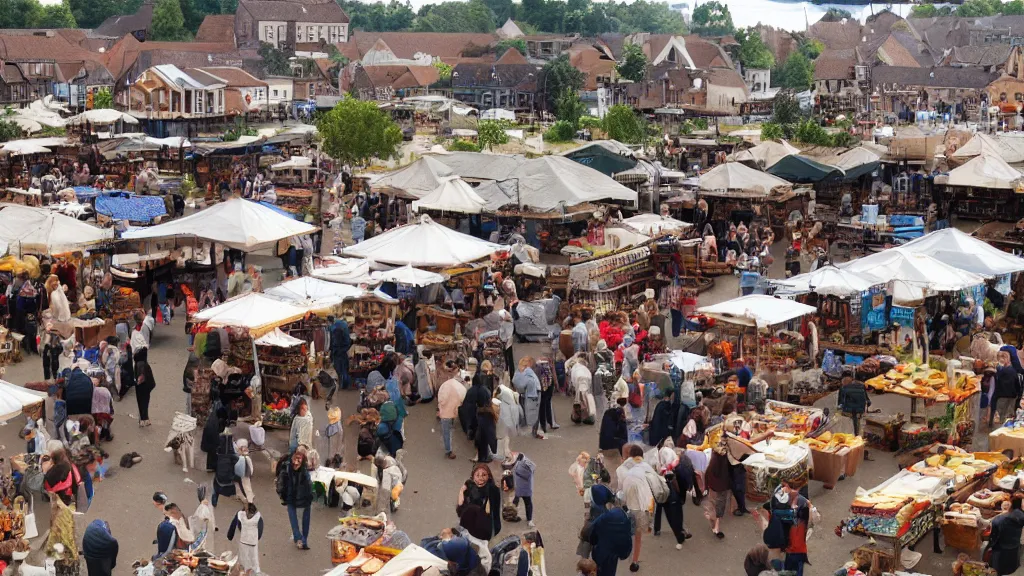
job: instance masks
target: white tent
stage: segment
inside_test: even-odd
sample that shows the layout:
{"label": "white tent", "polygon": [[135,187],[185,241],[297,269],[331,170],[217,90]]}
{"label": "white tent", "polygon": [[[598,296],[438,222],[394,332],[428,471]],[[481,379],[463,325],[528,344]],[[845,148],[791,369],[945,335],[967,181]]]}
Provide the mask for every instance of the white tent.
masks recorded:
{"label": "white tent", "polygon": [[279,300],[314,311],[328,310],[342,303],[345,299],[360,296],[364,290],[354,286],[311,277],[301,277],[296,279],[285,282],[265,291],[266,295]]}
{"label": "white tent", "polygon": [[814,307],[792,301],[764,295],[749,295],[712,305],[699,308],[697,312],[727,323],[738,324],[763,328],[776,325],[817,311]]}
{"label": "white tent", "polygon": [[904,251],[926,254],[946,264],[962,270],[988,276],[994,276],[1024,271],[1024,259],[998,249],[984,241],[974,237],[954,228],[947,228],[930,233],[905,244],[900,247]]}
{"label": "white tent", "polygon": [[456,176],[444,177],[441,183],[436,189],[420,199],[412,202],[413,211],[432,210],[470,214],[479,214],[483,209],[486,203],[474,190],[471,186],[461,178]]}
{"label": "white tent", "polygon": [[892,281],[900,281],[937,291],[947,291],[958,290],[983,283],[985,279],[983,276],[948,265],[926,254],[908,251],[901,247],[896,247],[849,262],[837,265],[845,271],[861,275],[877,283],[888,283]]}
{"label": "white tent", "polygon": [[374,278],[382,282],[391,282],[414,286],[425,286],[446,281],[443,275],[428,271],[422,270],[407,265],[386,271],[373,273]]}
{"label": "white tent", "polygon": [[303,156],[291,156],[288,160],[271,165],[271,169],[276,171],[279,170],[314,169],[313,162],[310,158]]}
{"label": "white tent", "polygon": [[47,397],[47,393],[31,390],[0,379],[0,423],[6,422],[22,414],[24,409],[44,402]]}
{"label": "white tent", "polygon": [[454,174],[451,168],[431,156],[425,156],[403,168],[372,181],[371,187],[376,190],[389,189],[403,193],[406,197],[417,198],[422,198],[438,188],[443,182],[445,178]]}
{"label": "white tent", "polygon": [[325,266],[313,270],[312,277],[330,282],[346,284],[354,286],[376,284],[376,280],[370,276],[370,261],[359,258],[345,258],[334,256],[328,256],[323,259]]}
{"label": "white tent", "polygon": [[399,265],[407,264],[420,267],[442,267],[468,263],[488,257],[503,247],[453,230],[435,222],[428,216],[422,214],[418,223],[399,227],[344,249],[343,255],[368,259],[384,263]]}
{"label": "white tent", "polygon": [[497,108],[493,108],[491,109],[482,111],[479,115],[479,120],[505,120],[514,122],[516,118],[514,111]]}
{"label": "white tent", "polygon": [[838,155],[834,160],[828,162],[829,165],[835,166],[845,171],[849,171],[860,166],[880,161],[880,156],[874,152],[862,146],[858,146]]}
{"label": "white tent", "polygon": [[690,228],[694,225],[673,218],[656,214],[647,213],[637,215],[623,220],[622,223],[635,229],[644,235],[651,236],[662,233],[681,232]]}
{"label": "white tent", "polygon": [[126,239],[185,238],[195,238],[246,251],[253,251],[276,244],[279,240],[316,231],[316,227],[290,218],[260,204],[239,198],[235,198],[215,205],[188,216],[152,227],[136,229],[125,233],[122,237]]}
{"label": "white tent", "polygon": [[[585,203],[609,200],[619,200],[635,203],[637,199],[637,192],[628,188],[606,175],[563,156],[544,156],[523,162],[504,177],[499,171],[488,177],[502,181],[503,186],[490,186],[477,188],[476,192],[487,202],[487,210],[492,211],[508,205],[520,206],[529,211],[546,212]],[[478,154],[482,162],[492,155]]]}
{"label": "white tent", "polygon": [[254,341],[256,345],[272,346],[276,347],[289,348],[300,346],[306,342],[302,340],[291,336],[285,333],[278,328],[274,328],[272,331],[265,334]]}
{"label": "white tent", "polygon": [[772,282],[781,286],[788,292],[799,293],[813,292],[820,295],[846,297],[855,295],[867,290],[876,283],[862,276],[834,266],[824,266],[812,272],[802,274],[783,280],[773,280]]}
{"label": "white tent", "polygon": [[704,356],[678,350],[672,350],[670,360],[676,367],[685,373],[690,373],[705,366],[711,367],[709,360]]}
{"label": "white tent", "polygon": [[15,253],[27,253],[56,254],[71,251],[106,241],[113,238],[113,230],[101,229],[71,217],[45,209],[14,205],[10,205],[0,210],[0,240],[7,242]]}
{"label": "white tent", "polygon": [[723,164],[719,164],[699,177],[699,187],[703,190],[725,191],[730,190],[759,192],[766,195],[774,188],[782,186],[793,186],[789,182],[770,174],[756,170],[738,162],[730,162]]}
{"label": "white tent", "polygon": [[946,183],[949,186],[958,186],[984,188],[1013,189],[1015,181],[1022,177],[1021,172],[1007,164],[1000,156],[992,154],[984,154],[972,159],[963,165],[951,170],[948,175]]}
{"label": "white tent", "polygon": [[50,148],[57,146],[65,146],[69,145],[69,140],[65,137],[51,137],[47,138],[33,138],[29,139],[13,140],[0,144],[0,151],[10,153],[24,153],[28,154],[35,153],[45,153],[50,152]]}
{"label": "white tent", "polygon": [[93,109],[68,118],[66,122],[69,126],[86,124],[86,123],[106,125],[122,121],[128,124],[138,124],[138,120],[134,117],[128,114],[112,109]]}
{"label": "white tent", "polygon": [[42,131],[42,125],[37,120],[27,117],[18,115],[11,118],[10,121],[14,122],[21,130],[28,134]]}
{"label": "white tent", "polygon": [[50,153],[51,149],[29,141],[23,140],[15,143],[7,143],[11,146],[5,146],[2,150],[12,156],[18,156],[45,153]]}
{"label": "white tent", "polygon": [[797,154],[801,151],[784,140],[778,142],[774,141],[767,141],[732,155],[730,160],[736,162],[752,162],[763,170],[771,167],[779,161],[789,155]]}
{"label": "white tent", "polygon": [[956,150],[950,157],[963,161],[980,155],[995,155],[1001,157],[1006,163],[1024,163],[1024,139],[1009,137],[996,136],[980,133],[976,133],[968,142]]}
{"label": "white tent", "polygon": [[300,319],[305,316],[308,310],[261,293],[251,292],[226,301],[216,306],[198,312],[193,318],[197,321],[204,321],[214,327],[232,327],[247,328],[253,336],[257,337],[279,326]]}

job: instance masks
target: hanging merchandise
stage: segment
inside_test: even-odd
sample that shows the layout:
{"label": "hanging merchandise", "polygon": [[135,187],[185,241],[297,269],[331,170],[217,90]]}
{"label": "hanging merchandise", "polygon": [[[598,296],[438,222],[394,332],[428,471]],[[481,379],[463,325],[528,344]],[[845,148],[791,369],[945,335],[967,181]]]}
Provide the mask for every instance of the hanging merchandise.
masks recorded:
{"label": "hanging merchandise", "polygon": [[862,333],[867,334],[875,331],[884,329],[886,326],[886,297],[884,289],[880,286],[875,286],[863,294],[863,306],[861,318]]}

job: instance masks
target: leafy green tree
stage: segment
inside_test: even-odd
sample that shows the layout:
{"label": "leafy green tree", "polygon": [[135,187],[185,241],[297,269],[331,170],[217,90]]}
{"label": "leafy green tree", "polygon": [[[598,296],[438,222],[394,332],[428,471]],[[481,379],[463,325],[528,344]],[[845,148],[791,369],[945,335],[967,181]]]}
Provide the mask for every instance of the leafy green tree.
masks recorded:
{"label": "leafy green tree", "polygon": [[848,148],[859,145],[861,139],[847,131],[841,131],[832,135],[832,139],[831,146]]}
{"label": "leafy green tree", "polygon": [[845,19],[852,19],[852,14],[848,11],[833,7],[828,9],[821,19],[821,21],[830,22],[839,22]]}
{"label": "leafy green tree", "polygon": [[549,142],[567,142],[574,139],[576,131],[570,123],[563,120],[559,120],[552,125],[543,135],[543,140]]}
{"label": "leafy green tree", "polygon": [[739,59],[745,68],[762,69],[772,69],[775,65],[775,60],[774,56],[768,47],[763,42],[760,35],[756,30],[750,29],[739,29],[736,34],[736,38],[740,45],[739,52]]}
{"label": "leafy green tree", "polygon": [[258,50],[258,54],[262,60],[262,67],[266,75],[291,75],[291,69],[288,57],[283,51],[266,42],[261,42]]}
{"label": "leafy green tree", "polygon": [[965,0],[961,5],[956,8],[955,15],[962,17],[979,17],[997,15],[1000,11],[1002,7],[1000,0]]}
{"label": "leafy green tree", "polygon": [[1011,0],[1013,1],[1005,2],[1002,6],[1001,13],[1004,15],[1024,15],[1024,0]]}
{"label": "leafy green tree", "polygon": [[799,102],[790,91],[780,91],[776,96],[773,102],[773,111],[772,122],[780,126],[785,126],[799,122],[803,116],[803,112],[800,107]]}
{"label": "leafy green tree", "polygon": [[508,135],[505,131],[508,125],[505,121],[483,121],[479,122],[477,128],[478,142],[481,149],[485,148],[492,150],[495,145],[499,145],[507,143],[509,139]]}
{"label": "leafy green tree", "polygon": [[[639,32],[648,32],[660,34],[685,34],[688,29],[681,13],[670,8],[668,3],[651,0],[637,0],[631,3],[621,2],[617,4],[609,3],[605,5],[608,12],[610,22],[609,31],[616,31],[627,34]],[[617,28],[613,25],[616,20],[619,24]]]}
{"label": "leafy green tree", "polygon": [[0,0],[0,28],[35,28],[43,16],[43,9],[37,0]]}
{"label": "leafy green tree", "polygon": [[95,93],[93,99],[93,109],[106,109],[113,108],[113,96],[109,89],[104,88]]}
{"label": "leafy green tree", "polygon": [[763,142],[780,140],[785,137],[782,126],[780,124],[773,122],[764,122],[761,127],[761,141]]}
{"label": "leafy green tree", "polygon": [[830,146],[833,141],[831,135],[813,119],[807,119],[798,125],[795,132],[795,139],[805,144],[826,146]]}
{"label": "leafy green tree", "polygon": [[5,142],[21,138],[22,134],[21,128],[14,122],[6,120],[0,120],[0,142]]}
{"label": "leafy green tree", "polygon": [[648,64],[648,60],[643,51],[642,46],[635,44],[626,44],[623,48],[622,59],[616,66],[617,73],[622,77],[633,82],[641,82],[644,78],[646,74]]}
{"label": "leafy green tree", "polygon": [[468,140],[456,138],[448,145],[447,150],[450,151],[479,152],[481,151],[480,146],[473,142]]}
{"label": "leafy green tree", "polygon": [[[119,0],[69,0],[69,5],[76,21],[78,25],[84,28],[94,28],[98,26],[107,18],[111,16],[131,13],[126,5]],[[5,11],[0,7],[0,13]]]}
{"label": "leafy green tree", "polygon": [[515,16],[516,5],[510,0],[484,0],[485,3],[492,12],[495,21],[499,26],[503,24],[510,18],[514,18]]}
{"label": "leafy green tree", "polygon": [[559,97],[556,103],[556,117],[561,121],[565,121],[572,125],[574,130],[579,128],[580,118],[587,112],[587,108],[581,100],[578,92],[572,91],[565,91]]}
{"label": "leafy green tree", "polygon": [[42,6],[42,16],[37,26],[41,28],[52,28],[56,29],[69,28],[77,28],[77,24],[69,5],[66,0],[60,3]]}
{"label": "leafy green tree", "polygon": [[158,0],[154,10],[150,33],[153,40],[168,41],[179,41],[187,39],[188,35],[184,28],[184,17],[178,0]]}
{"label": "leafy green tree", "polygon": [[221,8],[221,14],[236,14],[238,5],[238,0],[221,0],[220,4]]}
{"label": "leafy green tree", "polygon": [[716,0],[712,0],[698,6],[693,12],[691,22],[693,32],[703,36],[721,36],[734,33],[735,29],[728,6]]}
{"label": "leafy green tree", "polygon": [[453,32],[466,32],[489,33],[494,31],[496,27],[492,12],[482,0],[470,0],[469,2],[451,1],[433,5],[425,16],[418,17],[415,21],[414,29],[418,31],[455,33]]}
{"label": "leafy green tree", "polygon": [[824,50],[825,46],[821,41],[814,39],[806,39],[799,44],[799,50],[810,60],[815,60]]}
{"label": "leafy green tree", "polygon": [[387,4],[380,1],[374,2],[361,2],[357,0],[338,0],[339,5],[346,11],[350,18],[350,28],[368,31],[397,31],[409,29],[412,25],[416,15],[408,1],[392,0]]}
{"label": "leafy green tree", "polygon": [[779,85],[784,88],[800,91],[810,88],[812,84],[814,67],[812,62],[802,53],[798,51],[791,54],[782,65],[777,74]]}
{"label": "leafy green tree", "polygon": [[500,58],[508,49],[515,49],[525,56],[527,55],[527,46],[526,41],[522,38],[515,38],[513,39],[504,39],[498,42],[495,47],[495,54]]}
{"label": "leafy green tree", "polygon": [[632,107],[623,105],[617,105],[610,107],[605,116],[604,123],[608,138],[631,144],[641,143],[646,138],[646,128],[642,120],[636,113]]}
{"label": "leafy green tree", "polygon": [[[201,8],[196,5],[196,1],[200,2],[204,0],[177,0],[183,16],[183,28],[192,35],[196,32],[205,15]],[[214,13],[220,14],[220,8],[218,4]],[[154,9],[154,20],[156,14]]]}
{"label": "leafy green tree", "polygon": [[440,80],[445,81],[451,80],[450,79],[453,71],[453,67],[451,65],[447,64],[440,60],[438,60],[433,63],[433,65],[438,71]]}
{"label": "leafy green tree", "polygon": [[317,126],[322,139],[323,150],[333,158],[352,164],[361,165],[373,158],[387,159],[395,156],[402,141],[402,132],[398,125],[384,112],[380,110],[375,102],[345,98],[332,109],[320,117]]}
{"label": "leafy green tree", "polygon": [[579,127],[583,129],[592,130],[598,129],[604,131],[604,126],[603,119],[592,116],[584,116],[580,118]]}
{"label": "leafy green tree", "polygon": [[567,92],[577,92],[583,88],[585,80],[585,73],[571,65],[567,55],[563,54],[545,64],[542,70],[540,87],[546,100],[548,109],[554,108],[558,96]]}

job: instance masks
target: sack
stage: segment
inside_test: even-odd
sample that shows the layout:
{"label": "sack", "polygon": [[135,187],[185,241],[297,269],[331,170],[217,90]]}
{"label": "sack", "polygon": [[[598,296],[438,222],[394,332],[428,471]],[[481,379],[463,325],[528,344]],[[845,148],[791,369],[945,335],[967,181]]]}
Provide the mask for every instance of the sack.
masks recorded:
{"label": "sack", "polygon": [[635,408],[641,408],[643,401],[643,397],[640,391],[640,387],[636,385],[630,385],[628,396],[628,404]]}
{"label": "sack", "polygon": [[664,477],[652,471],[645,471],[644,474],[649,485],[655,500],[659,504],[664,504],[667,500],[670,494],[670,491],[667,482]]}
{"label": "sack", "polygon": [[580,424],[583,420],[583,409],[581,403],[577,402],[574,402],[572,408],[570,418],[572,422],[576,424]]}

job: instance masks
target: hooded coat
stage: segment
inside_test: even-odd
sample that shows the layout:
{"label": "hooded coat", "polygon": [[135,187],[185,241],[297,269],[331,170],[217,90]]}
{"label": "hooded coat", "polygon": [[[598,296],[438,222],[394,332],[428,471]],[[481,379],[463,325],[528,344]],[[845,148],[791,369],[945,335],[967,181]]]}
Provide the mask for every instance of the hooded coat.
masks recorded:
{"label": "hooded coat", "polygon": [[112,535],[106,521],[97,519],[91,522],[84,532],[82,548],[86,561],[89,576],[111,576],[116,565],[119,548],[118,542]]}
{"label": "hooded coat", "polygon": [[[603,513],[592,522],[589,539],[593,547],[592,556],[599,568],[599,573],[614,573],[614,567],[619,561],[628,558],[632,551],[633,529],[629,518],[621,508],[614,508]],[[592,492],[595,504],[602,508],[605,504],[597,501],[599,493]]]}
{"label": "hooded coat", "polygon": [[65,398],[68,415],[91,414],[92,410],[93,386],[92,379],[79,368],[77,367],[72,370],[67,382],[65,392]]}
{"label": "hooded coat", "polygon": [[215,470],[214,489],[219,495],[226,496],[234,496],[236,491],[235,488],[235,465],[238,460],[238,456],[235,452],[232,434],[226,434],[219,435],[219,443],[217,453],[217,461]]}

